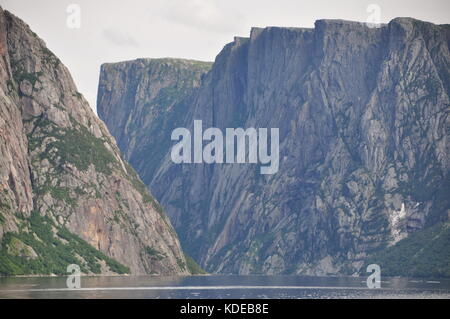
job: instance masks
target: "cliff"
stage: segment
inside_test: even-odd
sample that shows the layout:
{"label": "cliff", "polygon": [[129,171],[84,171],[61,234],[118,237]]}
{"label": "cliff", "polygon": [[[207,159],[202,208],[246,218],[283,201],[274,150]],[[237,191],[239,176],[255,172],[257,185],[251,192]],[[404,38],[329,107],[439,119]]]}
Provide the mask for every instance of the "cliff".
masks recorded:
{"label": "cliff", "polygon": [[[186,96],[172,95],[169,103],[160,107],[177,121],[162,127],[157,123],[143,125],[147,116],[136,113],[135,104],[124,103],[128,99],[156,103],[149,93],[137,94],[119,82],[118,77],[131,78],[131,71],[119,63],[114,66],[116,74],[109,72],[109,66],[102,69],[98,109],[100,115],[117,138],[141,136],[131,143],[120,144],[121,149],[170,216],[184,246],[209,271],[222,273],[309,274],[351,274],[360,272],[374,256],[386,261],[403,239],[441,223],[448,223],[450,212],[449,154],[450,30],[449,25],[437,25],[409,18],[397,18],[379,28],[370,28],[361,23],[338,20],[318,20],[313,29],[270,27],[252,29],[250,38],[236,38],[219,53],[210,71],[203,76],[201,84]],[[175,164],[170,159],[170,128],[179,126],[191,128],[194,120],[202,120],[204,128],[280,128],[280,166],[278,174],[260,176],[257,165]],[[168,81],[176,87],[182,79],[168,78],[162,72],[156,79],[143,76],[137,84],[142,92],[151,92],[153,84]],[[153,156],[144,156],[132,145],[158,143],[159,147],[152,147]],[[447,258],[443,265],[448,265],[448,247],[440,254],[434,254],[435,258]],[[119,125],[113,121],[124,118],[135,127]],[[151,131],[163,131],[155,140]],[[104,90],[109,86],[116,91]],[[106,101],[123,101],[118,104]]]}
{"label": "cliff", "polygon": [[153,176],[167,149],[171,146],[170,134],[172,130],[183,123],[183,113],[188,112],[188,104],[179,102],[188,99],[200,85],[202,75],[210,69],[212,63],[179,59],[165,58],[163,59],[140,59],[117,63],[106,63],[101,66],[98,100],[98,115],[103,119],[115,138],[124,156],[134,168],[139,169],[140,175],[143,179],[150,180]]}
{"label": "cliff", "polygon": [[10,13],[0,8],[0,238],[1,245],[0,264],[0,274],[12,275],[29,274],[66,274],[66,267],[70,264],[79,264],[84,273],[118,273],[171,275],[176,274],[189,274],[177,236],[158,202],[154,199],[131,167],[122,159],[117,145],[104,124],[95,115],[82,95],[77,90],[68,70],[37,35],[22,21]]}

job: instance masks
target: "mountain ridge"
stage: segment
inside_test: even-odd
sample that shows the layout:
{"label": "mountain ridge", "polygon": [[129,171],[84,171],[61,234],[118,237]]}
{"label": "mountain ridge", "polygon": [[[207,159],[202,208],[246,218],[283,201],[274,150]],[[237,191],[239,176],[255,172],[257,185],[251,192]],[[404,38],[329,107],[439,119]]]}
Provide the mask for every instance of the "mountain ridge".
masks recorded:
{"label": "mountain ridge", "polygon": [[[121,92],[103,91],[103,86],[114,80],[114,75],[102,70],[98,104],[99,114],[114,134],[136,137],[134,143],[119,144],[125,155],[167,211],[186,249],[211,272],[248,274],[253,273],[277,274],[281,273],[314,275],[358,273],[371,256],[389,246],[394,246],[410,234],[438,223],[449,221],[450,204],[446,197],[448,193],[449,145],[448,141],[450,76],[449,25],[437,25],[410,18],[397,18],[377,28],[369,28],[365,23],[336,20],[317,20],[314,29],[273,27],[253,28],[249,38],[238,37],[223,47],[210,70],[201,76],[201,83],[185,95],[172,99],[168,113],[177,120],[166,124],[156,140],[166,143],[163,148],[153,148],[156,160],[142,154],[133,145],[146,145],[156,126],[140,126],[139,121],[146,121],[148,114],[121,112],[121,103],[114,104],[115,112],[108,110],[111,105],[103,102],[110,98],[121,101]],[[170,132],[175,127],[192,128],[193,119],[203,121],[205,127],[280,127],[280,172],[272,176],[258,177],[253,166],[204,165],[174,165],[170,159]],[[126,131],[109,122],[111,117],[124,118],[137,126]],[[144,93],[148,79],[143,78],[140,97],[131,93],[137,104],[142,100],[152,103],[152,97]],[[166,80],[175,88],[179,80],[162,75],[156,81]]]}
{"label": "mountain ridge", "polygon": [[122,160],[118,147],[102,121],[95,115],[85,99],[78,91],[68,70],[37,35],[21,20],[12,14],[0,8],[0,158],[0,275],[66,275],[69,264],[78,264],[84,274],[134,274],[185,275],[191,273],[175,232],[160,205],[150,194],[132,168]]}

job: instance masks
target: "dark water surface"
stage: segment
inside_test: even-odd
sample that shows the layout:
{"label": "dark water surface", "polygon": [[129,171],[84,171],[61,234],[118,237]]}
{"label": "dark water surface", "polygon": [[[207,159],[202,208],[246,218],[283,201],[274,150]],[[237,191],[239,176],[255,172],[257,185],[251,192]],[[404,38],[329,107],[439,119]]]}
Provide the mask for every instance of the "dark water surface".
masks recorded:
{"label": "dark water surface", "polygon": [[150,298],[154,299],[163,298],[184,298],[188,299],[205,298],[231,298],[235,299],[274,298],[290,299],[295,298],[443,298],[450,299],[450,280],[433,280],[398,278],[382,278],[381,289],[367,289],[365,278],[345,277],[313,277],[291,276],[212,276],[172,277],[129,276],[111,277],[81,277],[81,289],[66,289],[66,277],[4,278],[0,278],[0,298]]}

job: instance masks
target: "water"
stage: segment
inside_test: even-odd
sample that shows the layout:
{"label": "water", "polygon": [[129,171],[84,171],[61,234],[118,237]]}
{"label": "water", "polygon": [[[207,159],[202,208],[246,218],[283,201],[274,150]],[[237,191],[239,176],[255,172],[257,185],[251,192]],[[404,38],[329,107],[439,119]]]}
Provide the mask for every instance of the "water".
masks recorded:
{"label": "water", "polygon": [[70,290],[66,288],[66,277],[1,278],[0,279],[0,298],[135,298],[168,299],[172,298],[195,299],[219,298],[224,299],[251,299],[280,298],[284,299],[299,298],[439,298],[450,299],[450,280],[441,280],[435,281],[418,279],[396,278],[382,278],[381,289],[367,289],[365,278],[345,277],[313,277],[291,276],[215,276],[167,277],[135,276],[93,277],[81,277],[81,290]]}

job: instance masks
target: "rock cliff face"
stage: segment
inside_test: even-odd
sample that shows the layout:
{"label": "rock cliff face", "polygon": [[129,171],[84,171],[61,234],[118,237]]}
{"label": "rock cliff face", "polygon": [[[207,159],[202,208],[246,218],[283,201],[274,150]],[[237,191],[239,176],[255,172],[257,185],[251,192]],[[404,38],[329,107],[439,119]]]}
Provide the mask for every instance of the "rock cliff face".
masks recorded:
{"label": "rock cliff face", "polygon": [[101,68],[98,99],[98,113],[110,130],[111,134],[116,138],[119,147],[132,166],[139,170],[140,177],[151,180],[171,144],[170,135],[172,130],[179,125],[183,125],[185,113],[189,111],[189,105],[187,100],[200,85],[201,78],[210,68],[213,63],[179,59],[140,59],[132,61],[103,64]]}
{"label": "rock cliff face", "polygon": [[0,274],[65,274],[67,265],[78,264],[85,273],[188,274],[185,257],[180,247],[177,236],[160,206],[154,199],[131,167],[122,160],[118,147],[105,126],[95,115],[84,98],[77,90],[67,69],[26,24],[10,13],[0,8],[0,228],[1,251],[0,256]]}
{"label": "rock cliff face", "polygon": [[[395,244],[410,234],[449,219],[450,207],[449,151],[450,109],[450,25],[436,25],[408,18],[398,18],[379,28],[369,28],[365,24],[338,20],[318,20],[314,29],[268,27],[252,29],[250,38],[239,38],[224,47],[211,69],[202,79],[200,86],[185,96],[171,95],[168,103],[159,107],[176,121],[162,126],[149,120],[159,115],[146,115],[138,105],[160,103],[153,93],[156,83],[169,83],[172,88],[182,84],[184,78],[159,73],[156,78],[145,75],[138,79],[131,75],[139,65],[117,64],[103,66],[98,96],[98,113],[119,140],[121,149],[169,214],[184,246],[209,271],[227,273],[263,273],[330,274],[359,272],[369,256]],[[202,120],[204,128],[280,128],[280,169],[275,175],[260,175],[257,165],[173,164],[170,157],[170,127],[182,126],[191,128],[194,120]],[[134,146],[160,143],[152,156],[145,156]],[[125,79],[136,78],[139,93],[128,88]],[[157,140],[153,140],[153,130],[162,130]]]}

